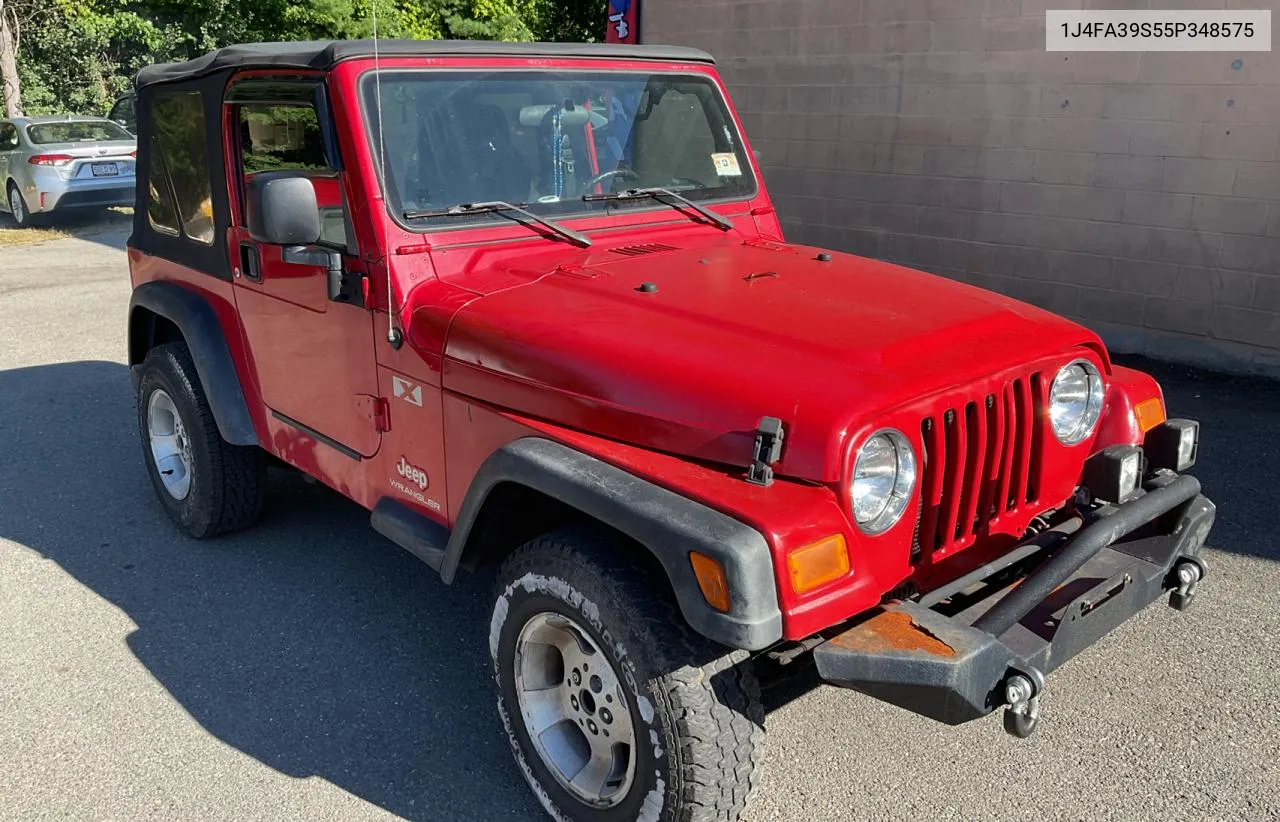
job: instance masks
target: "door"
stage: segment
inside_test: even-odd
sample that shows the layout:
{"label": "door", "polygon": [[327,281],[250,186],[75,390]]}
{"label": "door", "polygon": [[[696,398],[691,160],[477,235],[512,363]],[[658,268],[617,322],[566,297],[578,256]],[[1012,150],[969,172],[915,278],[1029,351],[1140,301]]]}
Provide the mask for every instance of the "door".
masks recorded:
{"label": "door", "polygon": [[313,83],[287,84],[277,80],[250,80],[231,87],[224,116],[231,119],[226,130],[237,170],[238,224],[231,232],[236,302],[263,399],[272,417],[355,459],[375,455],[382,439],[375,421],[377,384],[372,313],[361,305],[359,294],[338,301],[330,300],[326,267],[285,261],[282,247],[253,242],[245,228],[243,196],[246,182],[259,172],[297,170],[313,181],[323,219],[322,247],[341,252],[343,267],[352,273],[360,264],[346,215],[345,180],[327,122],[322,124],[313,101],[323,88]]}

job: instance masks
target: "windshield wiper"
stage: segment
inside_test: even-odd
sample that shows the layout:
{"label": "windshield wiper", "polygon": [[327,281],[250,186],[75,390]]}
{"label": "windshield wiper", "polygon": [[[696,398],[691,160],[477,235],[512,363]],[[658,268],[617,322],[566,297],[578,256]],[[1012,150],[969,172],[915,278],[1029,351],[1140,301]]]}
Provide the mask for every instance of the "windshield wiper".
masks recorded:
{"label": "windshield wiper", "polygon": [[456,216],[483,213],[497,213],[509,216],[514,220],[526,224],[532,222],[545,228],[576,245],[584,248],[592,246],[592,241],[586,235],[543,218],[527,210],[523,204],[514,204],[500,201],[465,203],[438,210],[414,211],[403,211],[403,219],[412,220],[436,217]]}
{"label": "windshield wiper", "polygon": [[734,228],[734,222],[669,189],[660,187],[630,189],[617,193],[583,195],[583,200],[588,202],[605,201],[620,201],[650,198],[663,202],[663,197],[677,201],[680,205],[667,203],[678,210],[681,205],[690,208],[724,231],[728,231]]}

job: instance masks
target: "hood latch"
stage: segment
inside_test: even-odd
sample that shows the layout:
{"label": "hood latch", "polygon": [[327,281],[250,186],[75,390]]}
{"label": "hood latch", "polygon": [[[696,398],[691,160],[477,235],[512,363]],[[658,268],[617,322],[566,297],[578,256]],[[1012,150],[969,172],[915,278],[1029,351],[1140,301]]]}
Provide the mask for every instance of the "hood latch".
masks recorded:
{"label": "hood latch", "polygon": [[754,442],[752,460],[747,472],[746,481],[766,488],[773,483],[774,472],[771,466],[777,462],[780,458],[785,433],[781,419],[772,417],[762,417],[757,430]]}

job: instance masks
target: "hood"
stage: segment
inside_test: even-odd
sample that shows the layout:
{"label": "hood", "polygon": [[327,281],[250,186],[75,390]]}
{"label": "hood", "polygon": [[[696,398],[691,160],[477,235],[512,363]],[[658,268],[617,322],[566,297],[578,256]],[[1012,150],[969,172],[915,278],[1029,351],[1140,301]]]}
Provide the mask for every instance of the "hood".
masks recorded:
{"label": "hood", "polygon": [[838,478],[844,438],[885,410],[1044,355],[1087,343],[1102,349],[1094,334],[1060,317],[1009,298],[937,276],[853,256],[792,245],[735,241],[727,236],[719,244],[682,249],[651,245],[593,252],[581,266],[554,269],[534,281],[476,299],[456,314],[447,341],[444,380],[447,389],[500,406],[614,439],[703,460],[734,465],[748,465],[755,431],[762,416],[780,417],[789,430],[778,474],[820,481]]}

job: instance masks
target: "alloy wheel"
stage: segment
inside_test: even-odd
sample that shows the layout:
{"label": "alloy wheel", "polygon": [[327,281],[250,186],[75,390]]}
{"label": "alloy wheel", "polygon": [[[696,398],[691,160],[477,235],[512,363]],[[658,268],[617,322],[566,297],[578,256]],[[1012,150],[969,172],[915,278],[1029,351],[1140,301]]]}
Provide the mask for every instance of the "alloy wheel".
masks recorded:
{"label": "alloy wheel", "polygon": [[635,775],[635,730],[622,682],[592,637],[573,619],[554,612],[542,612],[532,617],[522,628],[515,647],[515,689],[524,726],[543,764],[566,790],[583,802],[595,808],[612,808],[626,797]]}
{"label": "alloy wheel", "polygon": [[9,203],[11,214],[15,222],[21,225],[25,220],[26,216],[25,211],[25,204],[19,191],[16,187],[10,187],[9,192]]}
{"label": "alloy wheel", "polygon": [[171,397],[163,389],[156,389],[150,397],[147,410],[147,427],[152,458],[165,490],[173,499],[181,501],[190,494],[192,458],[190,437]]}

